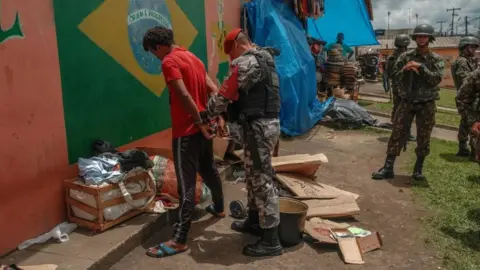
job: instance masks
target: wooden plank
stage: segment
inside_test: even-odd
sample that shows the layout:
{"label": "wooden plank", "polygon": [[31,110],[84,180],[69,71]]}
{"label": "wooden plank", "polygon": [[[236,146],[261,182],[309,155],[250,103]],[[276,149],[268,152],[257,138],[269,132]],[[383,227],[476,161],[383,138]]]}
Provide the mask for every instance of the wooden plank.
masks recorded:
{"label": "wooden plank", "polygon": [[[144,180],[146,181],[149,176],[147,171],[140,171],[142,172],[136,175],[128,176],[127,179],[124,180],[126,186],[129,183],[136,182]],[[101,187],[101,193],[104,193],[114,189],[119,189],[119,188],[118,184],[114,183],[116,184],[110,184],[106,186]]]}
{"label": "wooden plank", "polygon": [[132,218],[138,215],[143,213],[144,212],[137,210],[133,209],[131,210],[120,217],[112,221],[108,221],[102,224],[100,230],[103,231],[104,231],[127,220]]}
{"label": "wooden plank", "polygon": [[77,178],[78,179],[73,179],[64,181],[64,186],[68,187],[69,189],[73,189],[79,191],[89,194],[94,195],[99,193],[99,187],[92,186],[88,186],[80,184],[74,183],[79,179]]}
{"label": "wooden plank", "polygon": [[[121,198],[118,198],[106,201],[102,203],[101,203],[100,207],[104,209],[112,206],[125,203],[126,201],[124,197],[119,197]],[[132,199],[133,200],[137,200],[145,197],[149,197],[154,195],[153,192],[154,194],[153,190],[149,190],[151,191],[147,191],[139,193],[133,194],[131,195]]]}
{"label": "wooden plank", "polygon": [[74,223],[80,226],[80,227],[89,229],[93,231],[100,231],[101,229],[100,224],[90,221],[75,217],[76,216],[73,216],[69,217],[69,222]]}
{"label": "wooden plank", "polygon": [[360,213],[360,209],[354,198],[350,196],[342,196],[334,199],[316,200],[304,200],[303,202],[309,206],[307,214],[307,218],[316,217],[326,218],[341,217],[347,217],[359,214]]}
{"label": "wooden plank", "polygon": [[66,203],[68,204],[76,207],[83,211],[88,213],[96,217],[98,216],[97,213],[97,209],[74,199],[69,196],[67,197],[66,198]]}

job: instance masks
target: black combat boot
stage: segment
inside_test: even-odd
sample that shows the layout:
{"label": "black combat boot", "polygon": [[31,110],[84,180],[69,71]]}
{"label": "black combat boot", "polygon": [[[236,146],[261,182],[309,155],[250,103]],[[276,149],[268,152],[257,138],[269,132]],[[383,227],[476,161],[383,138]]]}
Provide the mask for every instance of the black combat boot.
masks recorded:
{"label": "black combat boot", "polygon": [[278,233],[278,226],[276,227],[267,229],[263,229],[263,235],[261,239],[257,243],[248,245],[243,248],[243,254],[247,256],[255,257],[272,256],[280,256],[283,252],[283,248],[281,245]]}
{"label": "black combat boot", "polygon": [[262,236],[262,229],[260,228],[259,221],[259,212],[255,210],[249,210],[247,219],[243,221],[234,221],[231,225],[231,229],[238,232],[245,233],[249,233],[253,235],[258,237]]}
{"label": "black combat boot", "polygon": [[469,157],[471,153],[468,148],[467,143],[462,141],[463,142],[459,142],[459,149],[456,155],[456,156],[463,157]]}
{"label": "black combat boot", "polygon": [[387,157],[385,161],[385,165],[378,171],[373,173],[372,175],[372,179],[377,180],[391,179],[395,177],[394,174],[394,165],[396,157],[395,155],[387,155]]}
{"label": "black combat boot", "polygon": [[476,152],[474,148],[472,146],[471,149],[469,159],[470,161],[474,162],[478,161],[476,159]]}
{"label": "black combat boot", "polygon": [[413,180],[418,181],[425,181],[426,179],[422,172],[423,170],[423,166],[425,158],[426,157],[417,157],[415,165],[413,174],[412,175]]}

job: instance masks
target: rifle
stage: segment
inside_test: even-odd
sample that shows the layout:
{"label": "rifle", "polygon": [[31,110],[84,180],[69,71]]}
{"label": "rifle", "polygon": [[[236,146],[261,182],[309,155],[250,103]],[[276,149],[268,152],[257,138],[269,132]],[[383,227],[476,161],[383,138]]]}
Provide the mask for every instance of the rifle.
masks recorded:
{"label": "rifle", "polygon": [[412,102],[413,101],[412,96],[413,89],[411,88],[413,87],[414,71],[409,70],[411,71],[404,71],[403,78],[403,86],[406,91],[407,114],[407,115],[404,119],[405,123],[404,121],[405,134],[403,138],[402,145],[403,143],[403,149],[404,153],[407,149],[407,146],[409,134],[410,124],[410,114]]}

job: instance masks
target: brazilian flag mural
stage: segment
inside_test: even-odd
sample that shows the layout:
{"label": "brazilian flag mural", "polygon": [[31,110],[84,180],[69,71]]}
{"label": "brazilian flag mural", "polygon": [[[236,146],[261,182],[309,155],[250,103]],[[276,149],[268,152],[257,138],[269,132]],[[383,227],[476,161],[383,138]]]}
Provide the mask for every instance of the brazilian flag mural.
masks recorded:
{"label": "brazilian flag mural", "polygon": [[[122,145],[161,131],[170,128],[168,94],[160,66],[160,61],[142,50],[142,36],[148,28],[159,25],[170,27],[174,30],[176,42],[191,51],[207,65],[205,5],[203,0],[94,0],[74,1],[54,0],[54,7],[63,95],[69,161],[74,164],[79,156],[87,156],[91,154],[90,143],[97,138],[111,141],[115,145]],[[225,74],[226,65],[222,65],[221,73]]]}

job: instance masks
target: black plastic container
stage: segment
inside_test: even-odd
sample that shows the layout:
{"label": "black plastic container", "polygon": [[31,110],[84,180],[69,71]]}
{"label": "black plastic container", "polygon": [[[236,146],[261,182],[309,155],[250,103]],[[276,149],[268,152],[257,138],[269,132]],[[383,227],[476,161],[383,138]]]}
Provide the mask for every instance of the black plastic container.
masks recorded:
{"label": "black plastic container", "polygon": [[303,241],[303,235],[308,207],[306,204],[298,200],[293,199],[284,197],[279,198],[280,210],[280,214],[279,237],[281,242],[283,246],[288,247],[295,246]]}

